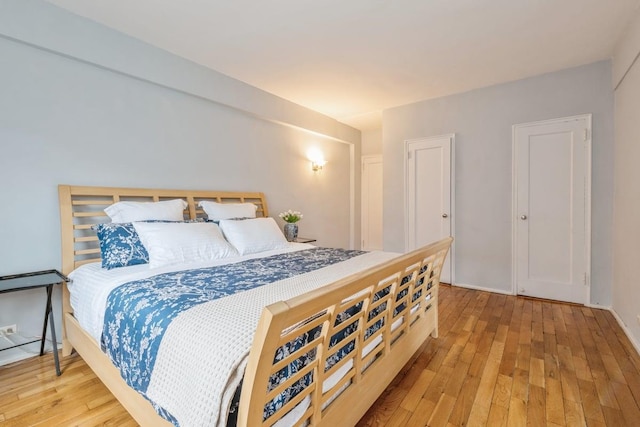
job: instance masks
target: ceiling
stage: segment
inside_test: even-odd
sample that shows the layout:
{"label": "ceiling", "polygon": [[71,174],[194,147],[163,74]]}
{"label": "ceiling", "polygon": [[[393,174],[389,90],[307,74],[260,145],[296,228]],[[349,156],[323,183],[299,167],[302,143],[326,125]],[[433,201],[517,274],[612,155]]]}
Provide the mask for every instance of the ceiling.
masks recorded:
{"label": "ceiling", "polygon": [[375,129],[381,127],[381,111],[387,108],[541,74],[610,58],[616,42],[640,5],[639,0],[241,0],[47,0],[53,4],[286,99],[323,113],[362,130]]}

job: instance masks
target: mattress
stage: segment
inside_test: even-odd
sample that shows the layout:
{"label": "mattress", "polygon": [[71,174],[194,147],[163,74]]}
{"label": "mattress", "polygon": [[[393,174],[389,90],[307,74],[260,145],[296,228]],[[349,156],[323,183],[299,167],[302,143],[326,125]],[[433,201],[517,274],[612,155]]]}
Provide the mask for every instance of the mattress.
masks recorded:
{"label": "mattress", "polygon": [[74,316],[81,326],[99,343],[102,334],[107,297],[112,290],[121,284],[150,277],[156,275],[180,270],[219,266],[263,257],[313,248],[311,244],[289,243],[288,248],[267,251],[256,254],[214,260],[208,262],[174,265],[151,269],[148,264],[144,264],[112,269],[104,269],[99,262],[86,264],[81,266],[69,274],[68,288],[70,292],[70,302],[74,312]]}

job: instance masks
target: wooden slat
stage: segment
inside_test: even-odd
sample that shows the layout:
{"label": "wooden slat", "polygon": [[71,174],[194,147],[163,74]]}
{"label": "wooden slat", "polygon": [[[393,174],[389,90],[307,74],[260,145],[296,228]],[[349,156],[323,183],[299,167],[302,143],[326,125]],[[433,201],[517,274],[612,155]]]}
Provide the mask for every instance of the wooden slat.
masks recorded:
{"label": "wooden slat", "polygon": [[100,253],[100,249],[98,248],[90,248],[92,249],[88,249],[78,250],[74,251],[74,254],[77,255],[83,255],[98,254]]}
{"label": "wooden slat", "polygon": [[78,218],[89,218],[96,217],[94,218],[104,217],[108,215],[103,211],[89,211],[87,212],[75,212],[73,213],[73,217]]}
{"label": "wooden slat", "polygon": [[74,230],[91,230],[92,228],[95,224],[74,224],[73,227]]}
{"label": "wooden slat", "polygon": [[83,242],[96,242],[98,241],[98,237],[96,236],[89,236],[85,237],[76,237],[74,240],[74,242],[78,243]]}
{"label": "wooden slat", "polygon": [[84,206],[99,205],[103,205],[107,206],[113,204],[113,200],[108,200],[102,199],[104,200],[72,200],[71,203],[74,206]]}

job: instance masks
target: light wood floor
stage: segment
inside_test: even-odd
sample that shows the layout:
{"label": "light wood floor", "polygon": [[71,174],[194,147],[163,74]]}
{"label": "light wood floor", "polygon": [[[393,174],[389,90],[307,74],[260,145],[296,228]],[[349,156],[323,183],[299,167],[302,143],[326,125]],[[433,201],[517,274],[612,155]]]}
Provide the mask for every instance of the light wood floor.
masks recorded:
{"label": "light wood floor", "polygon": [[[565,304],[553,303],[443,286],[440,295],[440,338],[428,340],[361,421],[358,426],[532,426],[640,426],[640,358],[610,313],[606,311]],[[61,361],[63,375],[56,378],[51,354],[0,367],[0,426],[91,426],[102,425],[125,426],[136,424],[78,356],[72,356]]]}

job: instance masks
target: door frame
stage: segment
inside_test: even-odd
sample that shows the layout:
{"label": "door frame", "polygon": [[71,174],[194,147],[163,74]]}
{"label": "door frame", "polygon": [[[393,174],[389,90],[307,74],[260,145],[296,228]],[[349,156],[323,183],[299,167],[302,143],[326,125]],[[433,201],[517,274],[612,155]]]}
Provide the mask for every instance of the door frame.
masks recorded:
{"label": "door frame", "polygon": [[404,189],[403,193],[404,215],[404,242],[405,252],[409,252],[409,225],[408,216],[409,208],[408,185],[408,161],[409,145],[412,143],[434,139],[449,138],[450,142],[450,210],[449,214],[450,224],[450,234],[454,239],[451,244],[448,256],[451,268],[450,280],[452,285],[456,284],[455,277],[455,246],[455,221],[456,217],[455,212],[455,133],[448,133],[439,135],[408,139],[404,140],[403,161],[403,183]]}
{"label": "door frame", "polygon": [[585,297],[585,304],[591,304],[591,263],[592,259],[591,250],[591,240],[592,236],[591,223],[592,174],[592,114],[587,114],[516,124],[512,125],[512,270],[512,284],[511,293],[517,296],[517,281],[518,271],[517,267],[518,263],[517,254],[518,243],[517,236],[517,218],[518,214],[517,207],[517,151],[516,136],[517,130],[526,127],[559,123],[581,120],[586,120],[587,126],[586,133],[584,137],[586,145],[585,172],[585,241],[586,275],[584,279]]}
{"label": "door frame", "polygon": [[[364,177],[365,165],[368,165],[372,163],[383,163],[383,158],[382,154],[374,154],[370,155],[361,155],[361,172],[362,170],[361,188],[361,249],[364,250],[363,240],[364,240],[365,225],[368,227],[369,225],[369,217],[367,211],[367,220],[365,224],[365,211],[364,207],[365,203],[365,192]],[[381,231],[384,235],[384,225]]]}

